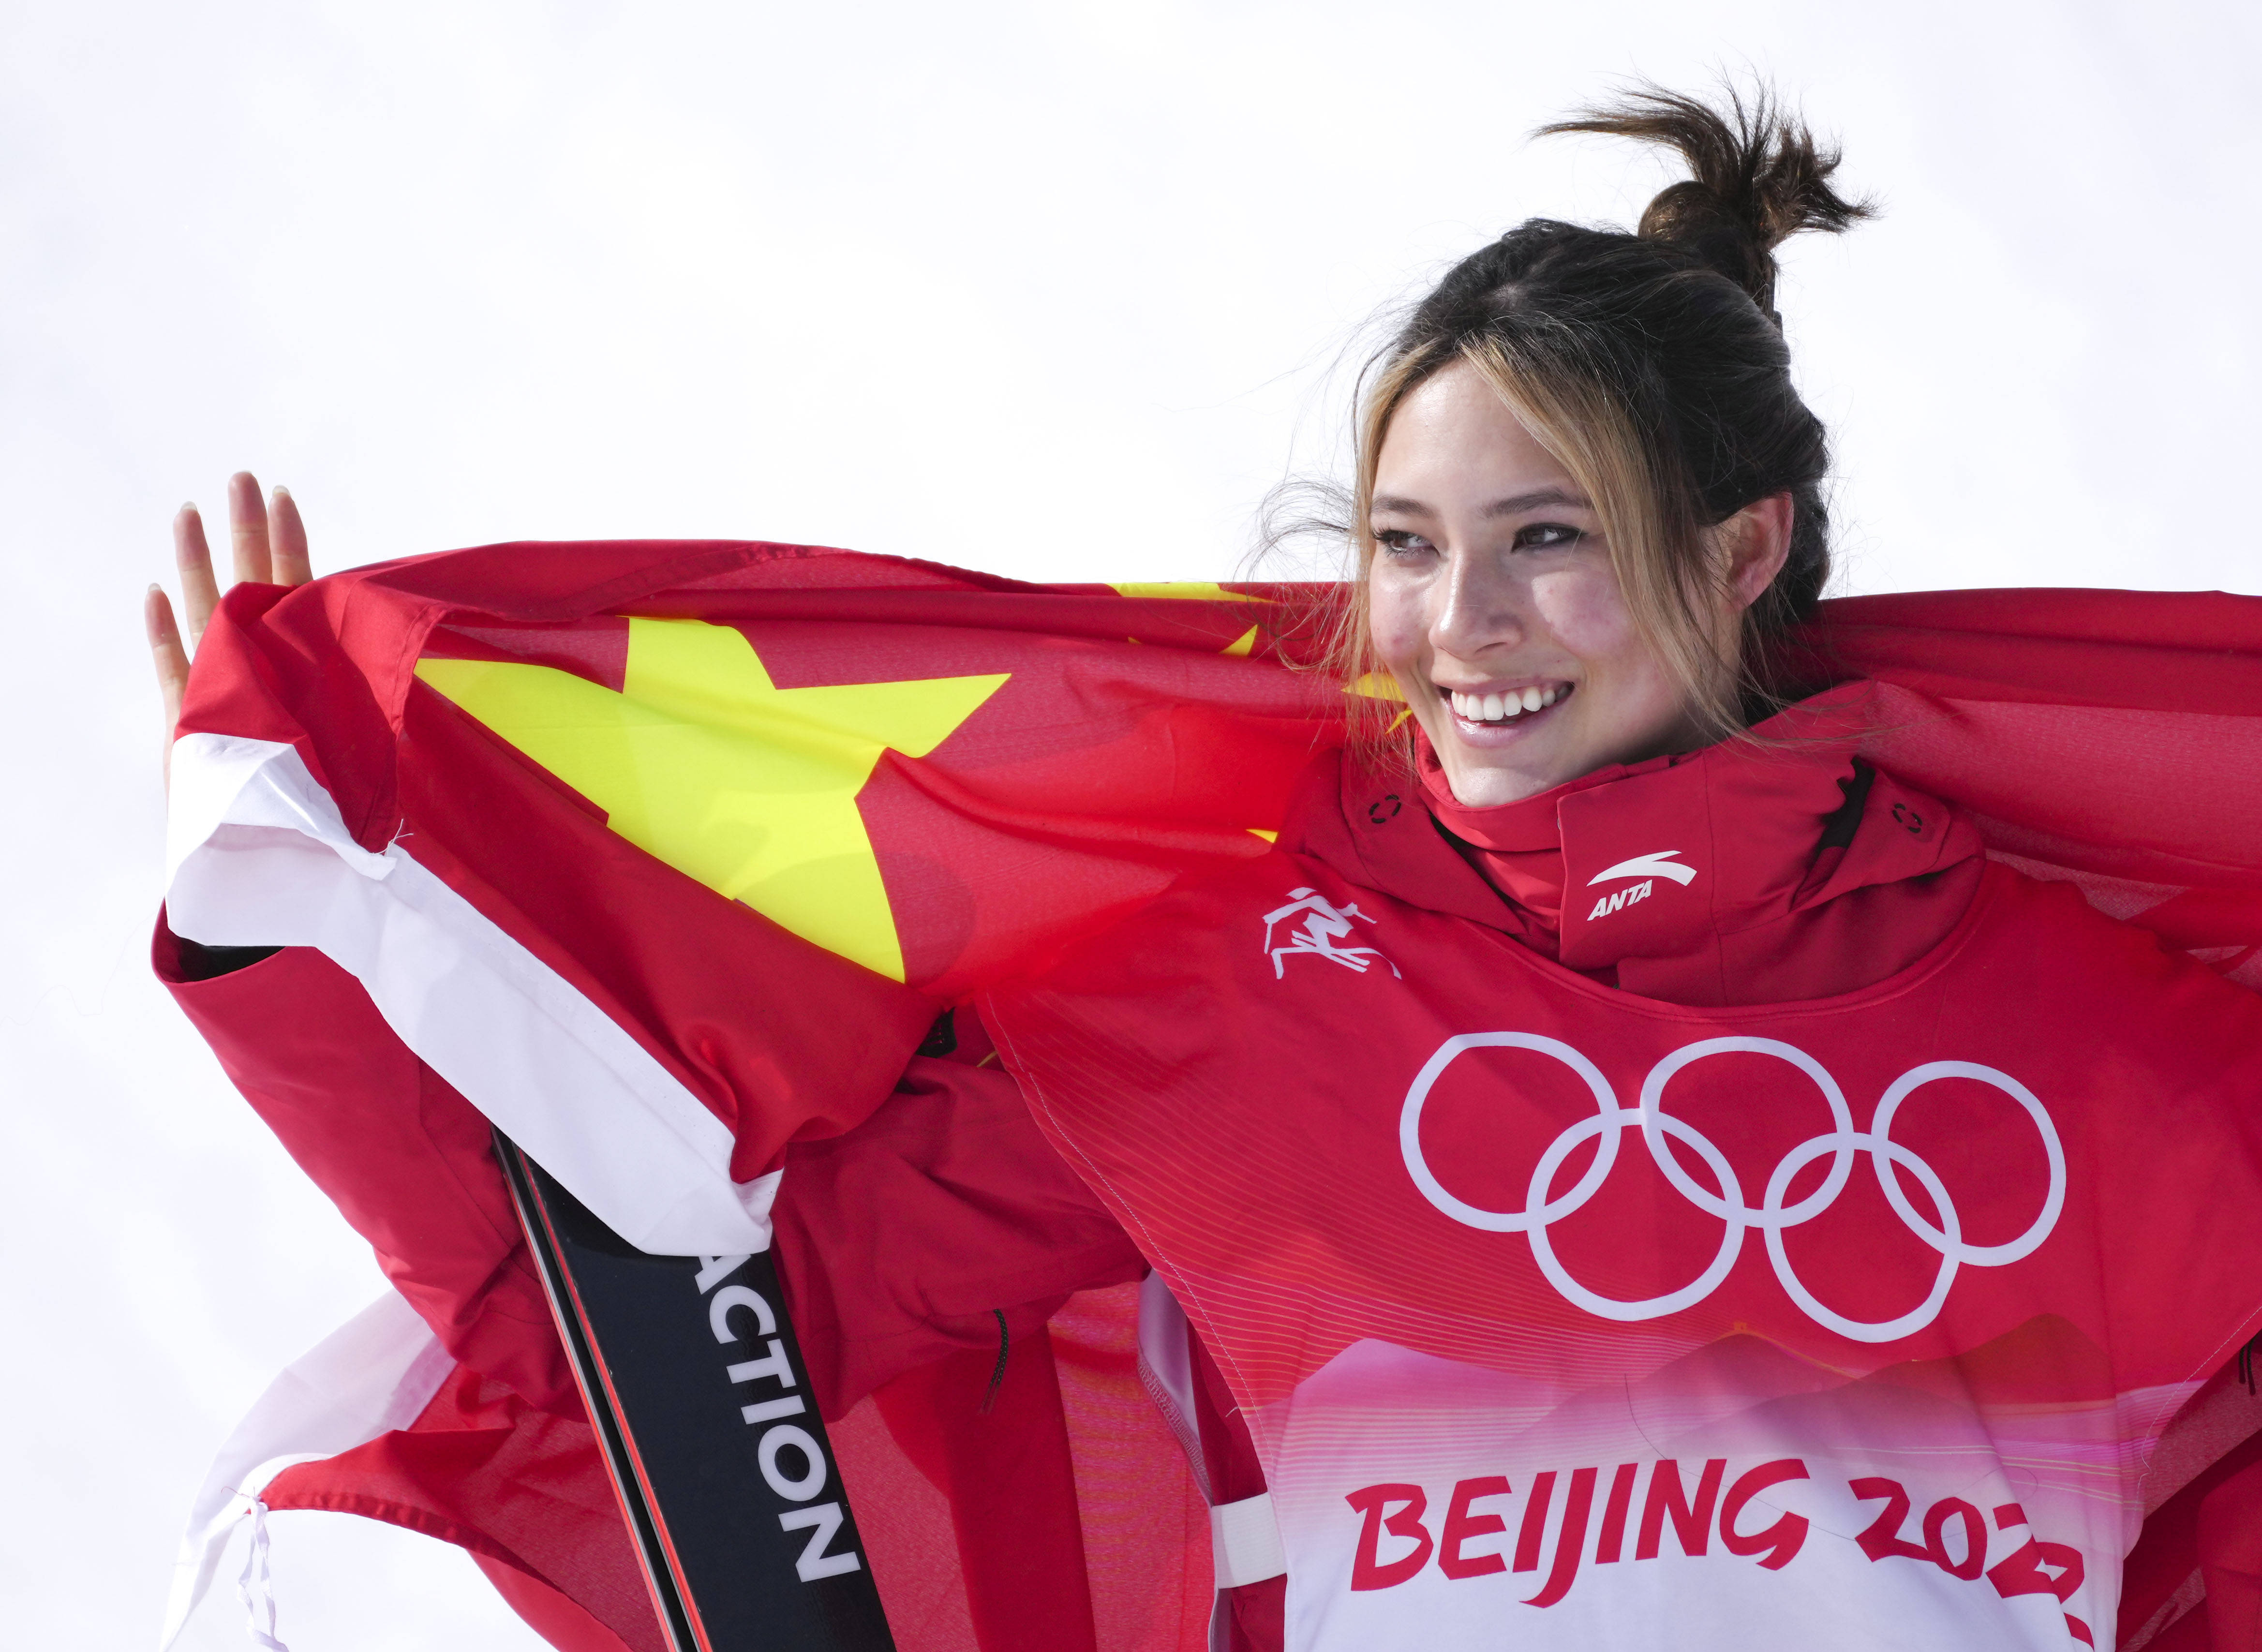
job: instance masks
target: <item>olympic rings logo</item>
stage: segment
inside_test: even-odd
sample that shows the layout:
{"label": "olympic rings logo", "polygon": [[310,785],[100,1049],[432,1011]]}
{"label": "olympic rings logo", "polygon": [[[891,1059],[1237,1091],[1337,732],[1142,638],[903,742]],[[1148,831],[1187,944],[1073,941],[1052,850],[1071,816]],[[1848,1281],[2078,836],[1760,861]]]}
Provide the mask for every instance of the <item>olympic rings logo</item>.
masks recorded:
{"label": "olympic rings logo", "polygon": [[[1459,1035],[1445,1041],[1421,1070],[1404,1100],[1400,1132],[1402,1157],[1414,1183],[1433,1207],[1456,1222],[1486,1231],[1525,1234],[1538,1269],[1565,1300],[1599,1317],[1629,1323],[1667,1316],[1704,1301],[1733,1268],[1747,1230],[1760,1230],[1776,1277],[1794,1302],[1815,1323],[1854,1340],[1883,1344],[1912,1334],[1936,1319],[1961,1266],[2003,1266],[2031,1254],[2049,1236],[2063,1208],[2067,1181],[2064,1149],[2049,1115],[2029,1089],[1994,1068],[1961,1061],[1931,1061],[1903,1074],[1884,1091],[1868,1131],[1855,1130],[1848,1105],[1832,1074],[1805,1051],[1776,1040],[1727,1035],[1693,1042],[1661,1058],[1644,1079],[1638,1107],[1622,1107],[1606,1077],[1583,1053],[1557,1039],[1515,1031]],[[1440,1076],[1465,1051],[1487,1048],[1520,1048],[1560,1061],[1581,1079],[1594,1098],[1597,1112],[1563,1130],[1539,1157],[1521,1211],[1493,1211],[1469,1204],[1448,1192],[1428,1166],[1418,1138],[1423,1109]],[[1989,1085],[2021,1105],[2039,1133],[2049,1163],[2049,1188],[2039,1213],[2023,1233],[2005,1244],[1984,1246],[1964,1241],[1956,1207],[1940,1177],[1923,1158],[1890,1136],[1900,1104],[1922,1086],[1951,1077]],[[1552,1251],[1548,1228],[1587,1205],[1612,1171],[1624,1130],[1639,1126],[1655,1166],[1675,1189],[1700,1209],[1726,1223],[1718,1253],[1697,1278],[1678,1290],[1638,1302],[1603,1296],[1572,1279]],[[1815,1219],[1833,1204],[1864,1153],[1889,1203],[1909,1230],[1941,1259],[1925,1301],[1895,1319],[1866,1323],[1842,1316],[1819,1301],[1798,1277],[1784,1250],[1784,1231]],[[1665,1091],[1675,1076],[1696,1061],[1733,1051],[1765,1055],[1790,1064],[1817,1086],[1836,1127],[1790,1150],[1771,1170],[1758,1208],[1747,1205],[1736,1172],[1716,1144],[1687,1122],[1664,1111]],[[1589,1139],[1599,1142],[1592,1162],[1567,1192],[1553,1192],[1557,1174],[1572,1152]],[[1793,1205],[1783,1202],[1798,1172],[1826,1154],[1832,1162],[1821,1186]],[[1701,1159],[1717,1183],[1717,1193],[1700,1187],[1669,1149],[1668,1139],[1682,1142]],[[1904,1170],[1927,1192],[1940,1221],[1928,1220],[1912,1204],[1900,1178]]]}

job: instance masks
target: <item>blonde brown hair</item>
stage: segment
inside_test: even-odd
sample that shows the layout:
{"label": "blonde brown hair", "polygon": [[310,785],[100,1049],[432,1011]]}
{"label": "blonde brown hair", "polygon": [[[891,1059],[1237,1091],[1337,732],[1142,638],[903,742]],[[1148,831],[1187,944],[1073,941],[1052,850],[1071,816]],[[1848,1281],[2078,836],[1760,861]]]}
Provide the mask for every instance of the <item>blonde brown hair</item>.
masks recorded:
{"label": "blonde brown hair", "polygon": [[[1788,630],[1810,616],[1828,574],[1826,431],[1795,391],[1775,299],[1776,245],[1800,229],[1843,230],[1871,210],[1829,189],[1840,157],[1761,93],[1725,92],[1721,108],[1647,87],[1616,104],[1541,129],[1628,135],[1678,149],[1695,175],[1658,195],[1632,234],[1531,219],[1460,263],[1443,279],[1361,377],[1355,431],[1356,476],[1339,524],[1353,559],[1352,581],[1328,617],[1330,663],[1353,692],[1353,739],[1373,756],[1403,753],[1409,738],[1369,632],[1365,577],[1376,548],[1368,527],[1376,467],[1393,417],[1414,388],[1456,362],[1475,370],[1594,502],[1627,606],[1644,637],[1682,689],[1695,720],[1714,738],[1733,736],[1776,703],[1771,651]],[[1710,530],[1755,501],[1789,493],[1795,522],[1786,566],[1730,636],[1718,633],[1727,568]]]}

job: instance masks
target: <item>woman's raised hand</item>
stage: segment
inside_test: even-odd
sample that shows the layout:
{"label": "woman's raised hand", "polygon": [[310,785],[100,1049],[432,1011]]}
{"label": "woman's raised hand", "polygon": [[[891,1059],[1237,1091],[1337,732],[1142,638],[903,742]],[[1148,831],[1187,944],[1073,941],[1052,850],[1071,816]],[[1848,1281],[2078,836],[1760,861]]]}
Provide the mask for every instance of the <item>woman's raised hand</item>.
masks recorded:
{"label": "woman's raised hand", "polygon": [[[185,644],[162,585],[152,583],[144,599],[144,622],[162,698],[167,757],[181,713],[191,669],[191,656],[220,598],[201,516],[193,503],[184,505],[173,521],[175,563],[181,584],[188,633]],[[297,586],[312,578],[306,532],[295,504],[285,488],[276,487],[270,503],[263,500],[256,477],[241,471],[229,479],[227,493],[234,580]]]}

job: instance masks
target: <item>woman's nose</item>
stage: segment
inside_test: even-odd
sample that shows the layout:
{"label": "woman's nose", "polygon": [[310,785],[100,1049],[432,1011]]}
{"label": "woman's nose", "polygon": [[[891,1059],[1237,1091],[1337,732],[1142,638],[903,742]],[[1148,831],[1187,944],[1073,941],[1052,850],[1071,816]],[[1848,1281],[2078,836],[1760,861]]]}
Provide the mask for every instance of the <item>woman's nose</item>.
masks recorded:
{"label": "woman's nose", "polygon": [[1430,638],[1434,650],[1462,659],[1472,659],[1489,648],[1521,644],[1526,633],[1528,597],[1520,582],[1498,566],[1496,559],[1455,555],[1449,559],[1444,579],[1434,588],[1437,602],[1431,615]]}

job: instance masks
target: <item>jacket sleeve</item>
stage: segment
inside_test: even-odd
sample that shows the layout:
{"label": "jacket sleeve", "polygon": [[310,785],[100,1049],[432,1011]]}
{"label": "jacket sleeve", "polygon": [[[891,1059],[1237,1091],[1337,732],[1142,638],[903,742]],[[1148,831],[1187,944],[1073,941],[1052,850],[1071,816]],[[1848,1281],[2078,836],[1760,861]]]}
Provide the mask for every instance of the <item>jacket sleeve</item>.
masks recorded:
{"label": "jacket sleeve", "polygon": [[375,1251],[383,1271],[460,1363],[504,1382],[530,1403],[560,1416],[579,1418],[583,1411],[492,1149],[488,1123],[460,1094],[400,1044],[354,977],[311,948],[201,949],[176,937],[161,916],[152,946],[155,970],[247,1100],[294,1159]]}
{"label": "jacket sleeve", "polygon": [[1097,1636],[1070,1427],[1048,1322],[1073,1293],[1139,1280],[1147,1266],[1120,1226],[1049,1145],[969,1015],[940,1021],[929,1050],[957,1043],[948,1054],[914,1057],[894,1093],[861,1125],[837,1136],[790,1143],[774,1207],[774,1258],[819,1410],[837,1420],[868,1394],[897,1447],[945,1497],[969,1610],[981,1645],[1096,1652]]}
{"label": "jacket sleeve", "polygon": [[895,1377],[952,1355],[978,1350],[992,1360],[1027,1345],[1070,1294],[1141,1279],[1147,1265],[1121,1228],[1037,1129],[1012,1078],[996,1064],[973,1015],[954,1018],[966,1030],[950,1055],[914,1057],[893,1095],[861,1126],[836,1136],[791,1143],[774,1211],[777,1265],[824,1414],[835,1418]]}

